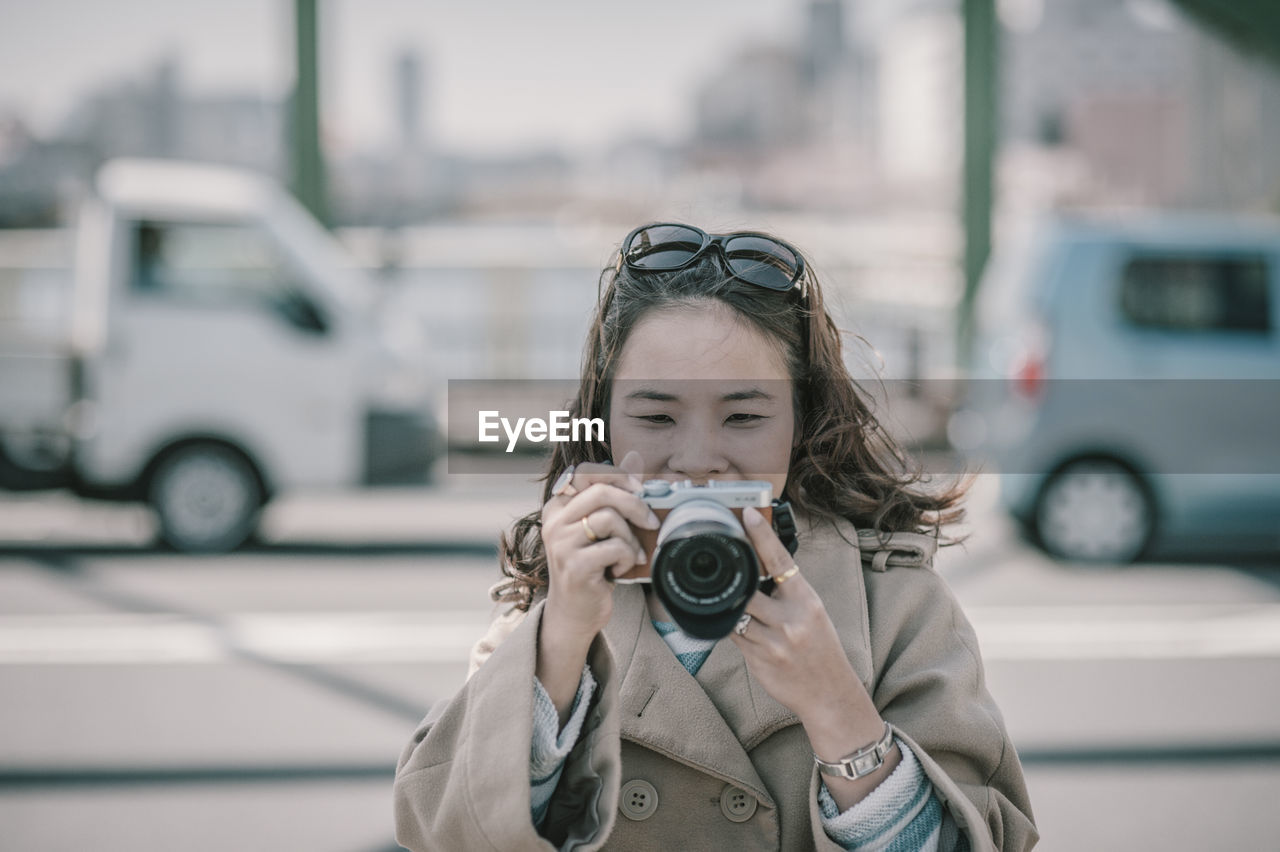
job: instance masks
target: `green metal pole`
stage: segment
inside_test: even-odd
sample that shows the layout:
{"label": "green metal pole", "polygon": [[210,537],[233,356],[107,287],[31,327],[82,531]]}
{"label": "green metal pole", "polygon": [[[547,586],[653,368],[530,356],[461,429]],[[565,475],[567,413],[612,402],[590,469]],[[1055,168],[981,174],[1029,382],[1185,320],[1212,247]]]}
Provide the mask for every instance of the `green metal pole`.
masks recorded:
{"label": "green metal pole", "polygon": [[317,0],[295,0],[296,82],[291,102],[290,143],[292,157],[291,189],[304,206],[322,223],[328,224],[324,161],[320,143],[317,59],[318,52],[317,23]]}
{"label": "green metal pole", "polygon": [[964,94],[965,98],[963,219],[965,234],[964,272],[965,286],[959,309],[957,336],[959,365],[969,364],[973,327],[973,309],[980,280],[990,252],[993,191],[993,163],[997,146],[998,84],[998,36],[994,0],[964,0]]}

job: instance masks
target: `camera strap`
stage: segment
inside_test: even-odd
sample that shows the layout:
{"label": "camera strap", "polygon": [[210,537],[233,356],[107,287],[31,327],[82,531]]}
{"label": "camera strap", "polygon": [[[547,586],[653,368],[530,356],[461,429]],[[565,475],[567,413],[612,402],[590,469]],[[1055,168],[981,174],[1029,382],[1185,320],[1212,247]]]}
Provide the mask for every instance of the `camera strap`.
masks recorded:
{"label": "camera strap", "polygon": [[[798,548],[798,533],[793,513],[790,504],[786,501],[774,500],[771,505],[772,513],[772,527],[789,554],[793,556]],[[760,591],[767,595],[771,595],[776,585],[772,578],[764,578],[760,584]]]}
{"label": "camera strap", "polygon": [[772,505],[772,525],[776,534],[790,555],[794,556],[798,547],[798,533],[793,513],[789,501],[773,500]]}

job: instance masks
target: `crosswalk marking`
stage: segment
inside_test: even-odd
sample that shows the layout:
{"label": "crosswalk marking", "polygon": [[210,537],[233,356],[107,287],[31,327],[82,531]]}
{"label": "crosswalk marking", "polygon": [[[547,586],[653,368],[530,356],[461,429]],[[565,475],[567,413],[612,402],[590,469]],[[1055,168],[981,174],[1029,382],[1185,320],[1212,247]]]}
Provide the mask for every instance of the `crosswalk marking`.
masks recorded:
{"label": "crosswalk marking", "polygon": [[[236,612],[207,621],[177,615],[112,613],[0,616],[0,665],[117,664],[206,664],[231,662],[245,653],[286,663],[455,663],[464,661],[472,644],[483,632],[490,616],[488,608],[445,611],[282,612]],[[991,661],[1050,660],[1280,658],[1280,604],[1139,606],[974,606],[965,610],[977,633],[984,659]]]}

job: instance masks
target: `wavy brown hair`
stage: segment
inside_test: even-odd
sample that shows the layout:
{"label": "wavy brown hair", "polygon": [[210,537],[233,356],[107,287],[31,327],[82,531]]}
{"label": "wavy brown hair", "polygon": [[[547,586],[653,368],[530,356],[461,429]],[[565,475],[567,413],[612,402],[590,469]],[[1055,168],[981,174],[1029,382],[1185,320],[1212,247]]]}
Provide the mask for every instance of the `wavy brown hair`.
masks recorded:
{"label": "wavy brown hair", "polygon": [[[636,272],[623,265],[603,269],[599,281],[602,291],[586,343],[578,392],[570,404],[570,417],[602,418],[607,425],[613,378],[628,336],[643,317],[656,310],[698,306],[712,300],[721,302],[779,346],[792,382],[798,435],[793,445],[783,498],[808,515],[830,519],[845,518],[856,526],[886,533],[898,531],[925,532],[939,538],[943,526],[963,519],[961,502],[972,480],[960,481],[940,490],[927,488],[927,478],[885,430],[843,361],[841,334],[826,309],[818,280],[807,263],[802,288],[780,293],[732,278],[715,252],[709,252],[692,266],[669,272]],[[547,560],[541,537],[541,509],[522,517],[500,539],[501,570],[508,579],[494,590],[494,598],[527,609],[548,585]],[[552,483],[571,464],[612,461],[607,440],[556,443],[544,478],[543,501],[550,499]]]}

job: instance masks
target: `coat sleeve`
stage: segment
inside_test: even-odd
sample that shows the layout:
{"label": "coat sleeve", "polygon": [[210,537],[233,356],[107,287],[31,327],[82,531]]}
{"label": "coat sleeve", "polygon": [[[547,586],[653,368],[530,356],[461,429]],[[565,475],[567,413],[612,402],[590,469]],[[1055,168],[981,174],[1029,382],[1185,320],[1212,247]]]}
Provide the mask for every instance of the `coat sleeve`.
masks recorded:
{"label": "coat sleeve", "polygon": [[915,753],[941,801],[969,839],[971,849],[1021,852],[1034,846],[1038,839],[1020,761],[1006,730],[1001,713],[986,686],[984,669],[975,633],[945,581],[927,565],[864,570],[875,678],[873,697],[878,709]]}
{"label": "coat sleeve", "polygon": [[393,791],[397,841],[409,850],[527,850],[540,849],[593,850],[599,847],[612,829],[620,778],[620,745],[612,660],[602,636],[594,640],[587,662],[604,688],[598,690],[577,743],[568,758],[541,836],[531,820],[530,754],[533,719],[533,690],[537,638],[543,604],[538,604],[525,617],[502,616],[472,656],[476,667],[458,694],[433,706],[400,756]]}

